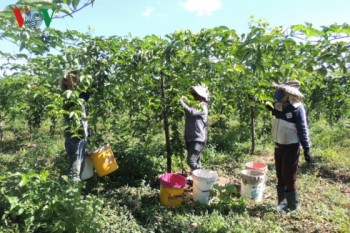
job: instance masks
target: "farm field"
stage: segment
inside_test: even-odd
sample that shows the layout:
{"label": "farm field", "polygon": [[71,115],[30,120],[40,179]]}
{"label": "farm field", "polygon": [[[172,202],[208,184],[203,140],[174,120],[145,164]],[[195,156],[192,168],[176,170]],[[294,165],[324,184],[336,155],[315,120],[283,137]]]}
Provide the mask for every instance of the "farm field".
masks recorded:
{"label": "farm field", "polygon": [[[273,167],[272,147],[270,143],[256,155],[251,156],[244,152],[246,145],[242,144],[242,152],[229,153],[217,152],[210,143],[204,151],[204,167],[218,171],[220,180],[227,182],[226,186],[214,185],[215,196],[209,206],[198,204],[189,199],[187,192],[180,207],[174,209],[161,206],[159,199],[159,181],[156,177],[166,171],[166,160],[164,154],[153,157],[164,144],[159,139],[142,146],[136,143],[130,150],[123,155],[115,153],[120,169],[108,176],[99,178],[95,173],[94,177],[79,184],[70,182],[64,175],[68,164],[64,151],[63,137],[58,133],[50,137],[44,130],[31,144],[21,136],[6,130],[5,139],[1,144],[0,158],[1,164],[1,197],[0,201],[2,221],[0,232],[349,232],[350,178],[349,136],[350,132],[349,122],[345,121],[331,127],[323,120],[310,125],[312,130],[314,162],[308,166],[301,156],[298,175],[301,200],[301,211],[285,214],[277,213],[270,209],[276,202],[274,165]],[[263,201],[259,204],[242,199],[235,185],[240,179],[239,173],[247,161],[263,161],[268,164],[267,181]],[[142,160],[145,154],[151,161]]]}
{"label": "farm field", "polygon": [[[315,28],[311,23],[297,24],[287,27],[273,27],[265,20],[250,19],[247,32],[239,35],[235,29],[224,26],[202,29],[196,33],[189,30],[179,30],[164,36],[148,35],[142,38],[129,35],[98,36],[73,30],[60,31],[49,27],[42,29],[32,20],[18,28],[13,13],[18,23],[24,23],[21,10],[44,7],[36,16],[43,14],[48,24],[48,9],[67,16],[94,4],[94,0],[81,1],[21,0],[0,12],[0,35],[0,43],[4,40],[18,48],[18,52],[0,52],[0,233],[52,232],[85,233],[104,232],[294,232],[350,232],[350,42],[350,24],[334,24]],[[306,114],[300,114],[309,124],[312,146],[313,163],[307,164],[302,153],[299,160],[298,181],[302,209],[289,213],[279,213],[272,210],[276,203],[276,181],[271,123],[271,104],[277,99],[275,85],[296,80],[301,93],[297,99],[305,106]],[[219,179],[210,192],[212,199],[209,206],[193,202],[191,188],[186,187],[181,205],[177,208],[169,208],[160,204],[160,174],[188,170],[184,138],[185,114],[183,100],[190,106],[202,108],[195,100],[205,101],[208,106],[208,121],[202,124],[209,129],[209,139],[202,154],[203,167],[218,172]],[[109,143],[120,167],[116,171],[104,177],[95,176],[82,182],[74,182],[68,174],[69,157],[65,151],[64,133],[71,139],[79,135],[89,152]],[[266,186],[261,204],[246,200],[240,196],[241,179],[240,173],[250,161],[267,163]],[[192,92],[194,86],[208,87],[205,97]]]}

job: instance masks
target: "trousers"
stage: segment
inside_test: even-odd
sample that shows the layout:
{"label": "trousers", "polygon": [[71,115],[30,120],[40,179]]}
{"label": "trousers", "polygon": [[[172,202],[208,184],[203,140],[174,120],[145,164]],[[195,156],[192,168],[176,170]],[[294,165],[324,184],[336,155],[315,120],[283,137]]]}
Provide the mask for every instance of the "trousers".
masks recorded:
{"label": "trousers", "polygon": [[296,185],[297,175],[297,170],[300,153],[300,149],[299,145],[290,145],[292,146],[287,146],[279,147],[275,148],[274,159],[275,157],[275,166],[278,184],[280,186],[286,186],[286,191],[290,192],[298,190],[297,189]]}
{"label": "trousers", "polygon": [[80,176],[84,166],[86,150],[88,142],[86,138],[80,139],[81,138],[67,136],[65,139],[65,149],[67,154],[68,154],[70,162],[69,169],[69,175],[74,179],[79,179],[80,181]]}
{"label": "trousers", "polygon": [[186,144],[186,148],[188,153],[187,156],[187,163],[191,169],[192,170],[200,169],[201,167],[201,153],[204,148],[205,144],[204,142],[200,142],[194,141],[188,142],[187,140]]}

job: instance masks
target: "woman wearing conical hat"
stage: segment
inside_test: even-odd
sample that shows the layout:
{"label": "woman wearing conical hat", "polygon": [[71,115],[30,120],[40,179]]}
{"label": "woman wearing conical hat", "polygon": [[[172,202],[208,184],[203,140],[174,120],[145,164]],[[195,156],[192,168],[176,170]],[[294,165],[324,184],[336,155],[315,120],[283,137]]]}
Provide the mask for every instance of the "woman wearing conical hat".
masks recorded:
{"label": "woman wearing conical hat", "polygon": [[310,151],[311,144],[306,113],[304,106],[301,101],[304,96],[299,90],[300,84],[298,81],[291,81],[278,84],[272,84],[275,89],[274,103],[274,107],[270,109],[275,117],[273,120],[272,127],[273,138],[275,143],[275,149],[274,154],[277,179],[277,190],[278,204],[275,209],[278,211],[290,211],[297,210],[299,205],[299,195],[296,182],[297,169],[301,146],[303,149],[305,160],[309,163],[312,158]]}
{"label": "woman wearing conical hat", "polygon": [[191,93],[196,101],[200,104],[199,107],[193,106],[189,106],[186,102],[186,97],[182,97],[179,101],[185,111],[185,138],[186,148],[188,153],[187,158],[187,163],[192,171],[201,168],[201,153],[206,143],[208,135],[208,129],[207,125],[208,117],[208,108],[209,92],[207,87],[203,85],[197,85],[189,88],[190,93]]}

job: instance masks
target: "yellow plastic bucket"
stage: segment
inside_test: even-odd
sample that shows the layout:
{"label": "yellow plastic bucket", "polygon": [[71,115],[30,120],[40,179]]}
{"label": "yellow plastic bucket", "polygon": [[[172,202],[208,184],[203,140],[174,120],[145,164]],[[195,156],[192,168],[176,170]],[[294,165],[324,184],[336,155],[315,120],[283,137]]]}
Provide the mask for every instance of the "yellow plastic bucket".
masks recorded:
{"label": "yellow plastic bucket", "polygon": [[184,188],[186,184],[186,179],[182,176],[172,173],[165,173],[167,174],[163,174],[160,178],[160,201],[162,205],[173,208],[178,207],[182,204],[184,189]]}
{"label": "yellow plastic bucket", "polygon": [[118,169],[118,165],[117,163],[110,145],[106,145],[90,153],[89,154],[90,158],[97,173],[100,177],[107,175],[117,170]]}

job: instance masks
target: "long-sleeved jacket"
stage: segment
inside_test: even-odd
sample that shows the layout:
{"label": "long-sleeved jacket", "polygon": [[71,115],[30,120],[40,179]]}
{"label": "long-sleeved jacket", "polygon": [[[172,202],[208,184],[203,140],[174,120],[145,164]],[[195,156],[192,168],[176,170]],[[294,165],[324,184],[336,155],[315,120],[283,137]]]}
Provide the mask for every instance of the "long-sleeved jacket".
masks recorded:
{"label": "long-sleeved jacket", "polygon": [[279,146],[290,145],[300,143],[304,149],[311,147],[311,141],[310,141],[308,125],[307,121],[306,112],[302,103],[297,105],[289,105],[284,108],[282,112],[278,111],[274,109],[271,113],[277,118],[273,119],[272,126],[273,139]]}
{"label": "long-sleeved jacket", "polygon": [[189,106],[181,100],[180,103],[183,107],[184,108],[186,117],[185,122],[185,140],[189,142],[195,141],[200,142],[206,142],[207,140],[208,130],[207,126],[208,114],[208,104],[204,102],[201,102],[202,107],[203,111],[200,111],[194,108]]}

